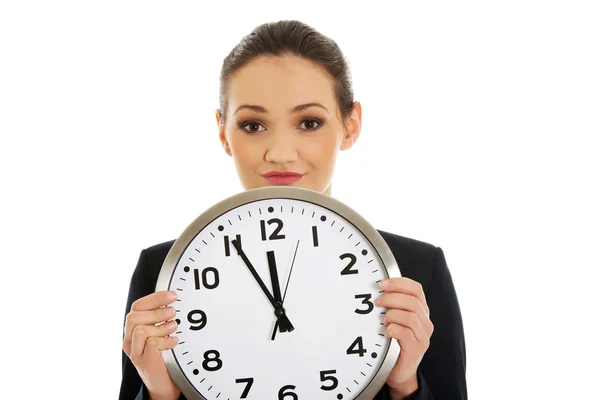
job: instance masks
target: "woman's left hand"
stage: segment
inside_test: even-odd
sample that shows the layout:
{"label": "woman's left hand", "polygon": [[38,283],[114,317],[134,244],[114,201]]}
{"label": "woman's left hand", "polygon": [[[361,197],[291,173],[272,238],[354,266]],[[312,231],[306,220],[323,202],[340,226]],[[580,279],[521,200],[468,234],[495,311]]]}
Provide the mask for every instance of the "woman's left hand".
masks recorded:
{"label": "woman's left hand", "polygon": [[418,390],[417,369],[429,345],[429,340],[435,328],[429,318],[429,310],[421,284],[408,278],[401,277],[399,278],[390,278],[379,283],[384,293],[375,301],[378,306],[388,308],[383,322],[386,328],[385,336],[398,339],[401,349],[399,357],[386,383],[394,399],[405,397]]}

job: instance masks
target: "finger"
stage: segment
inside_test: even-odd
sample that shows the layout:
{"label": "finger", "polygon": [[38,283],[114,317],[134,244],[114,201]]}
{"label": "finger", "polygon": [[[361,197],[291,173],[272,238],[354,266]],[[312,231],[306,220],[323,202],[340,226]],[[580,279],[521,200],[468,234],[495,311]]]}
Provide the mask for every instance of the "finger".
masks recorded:
{"label": "finger", "polygon": [[423,325],[427,325],[429,320],[427,312],[420,301],[415,296],[399,293],[392,292],[390,293],[386,293],[378,297],[375,301],[376,306],[386,307],[390,309],[396,309],[409,311],[415,313],[419,318]]}
{"label": "finger", "polygon": [[395,324],[389,324],[385,331],[385,336],[396,339],[400,342],[400,346],[403,350],[406,349],[413,348],[418,345],[419,342],[415,336],[412,330],[404,326]]}
{"label": "finger", "polygon": [[382,289],[387,292],[397,292],[415,296],[421,303],[426,312],[427,315],[429,315],[429,309],[424,292],[422,286],[419,282],[413,280],[405,277],[400,277],[396,278],[392,278],[381,281],[379,284]]}
{"label": "finger", "polygon": [[166,306],[177,300],[177,296],[176,292],[172,291],[159,291],[148,295],[136,300],[131,307],[131,311],[142,311],[153,310],[163,306]]}
{"label": "finger", "polygon": [[152,325],[167,321],[176,316],[175,308],[169,306],[147,311],[133,311],[128,314],[127,313],[124,331],[125,337],[125,341],[129,339],[134,328],[138,325]]}
{"label": "finger", "polygon": [[384,324],[387,328],[390,325],[397,325],[405,327],[411,330],[417,341],[423,341],[428,340],[430,336],[421,322],[420,318],[414,313],[409,311],[392,309],[387,311],[384,320]]}
{"label": "finger", "polygon": [[157,326],[143,325],[139,325],[134,328],[132,334],[131,353],[130,358],[134,364],[140,361],[144,352],[146,342],[149,337],[163,337],[175,331],[177,325],[175,321],[170,321],[168,322]]}
{"label": "finger", "polygon": [[[429,347],[429,340],[418,342],[413,333],[413,331],[402,325],[390,324],[385,332],[386,336],[396,339],[400,345],[401,352],[400,355],[403,358],[413,359],[412,361],[419,364],[423,358],[423,356]],[[417,360],[412,358],[416,356]]]}
{"label": "finger", "polygon": [[178,341],[178,336],[173,336],[171,337],[151,337],[147,339],[146,345],[144,351],[144,355],[171,349],[177,345]]}

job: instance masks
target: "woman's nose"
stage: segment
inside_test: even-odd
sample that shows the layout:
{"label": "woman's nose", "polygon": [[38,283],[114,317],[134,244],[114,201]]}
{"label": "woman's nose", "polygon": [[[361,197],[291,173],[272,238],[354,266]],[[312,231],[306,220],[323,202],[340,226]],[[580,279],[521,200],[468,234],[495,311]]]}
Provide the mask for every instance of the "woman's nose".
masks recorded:
{"label": "woman's nose", "polygon": [[298,158],[298,154],[294,140],[288,135],[273,135],[272,139],[268,141],[267,148],[265,154],[265,160],[271,163],[284,164],[296,161]]}

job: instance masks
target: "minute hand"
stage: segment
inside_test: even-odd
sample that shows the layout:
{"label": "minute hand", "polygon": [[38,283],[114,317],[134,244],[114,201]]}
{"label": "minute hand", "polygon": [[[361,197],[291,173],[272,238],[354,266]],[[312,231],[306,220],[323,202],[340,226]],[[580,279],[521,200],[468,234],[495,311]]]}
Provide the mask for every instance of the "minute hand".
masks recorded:
{"label": "minute hand", "polygon": [[241,247],[237,241],[238,240],[232,240],[231,242],[255,279],[274,308],[275,314],[278,318],[281,327],[286,330],[291,331],[295,329],[287,317],[285,311],[281,302],[277,302],[271,294]]}

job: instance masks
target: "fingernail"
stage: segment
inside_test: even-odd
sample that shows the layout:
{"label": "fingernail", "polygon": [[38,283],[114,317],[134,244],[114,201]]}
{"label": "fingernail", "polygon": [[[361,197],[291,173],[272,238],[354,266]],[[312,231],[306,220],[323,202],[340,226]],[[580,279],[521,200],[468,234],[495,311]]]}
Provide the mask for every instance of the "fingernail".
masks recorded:
{"label": "fingernail", "polygon": [[169,321],[167,325],[168,328],[171,329],[176,327],[177,325],[175,321]]}
{"label": "fingernail", "polygon": [[379,282],[379,286],[384,290],[388,287],[389,282],[386,278],[386,280],[383,280]]}
{"label": "fingernail", "polygon": [[177,293],[173,291],[169,291],[169,295],[168,296],[170,300],[176,300],[178,296],[177,297]]}
{"label": "fingernail", "polygon": [[377,297],[375,300],[375,304],[379,306],[381,302],[380,297]]}
{"label": "fingernail", "polygon": [[174,307],[169,307],[170,311],[169,309],[169,315],[173,316],[177,313],[176,312]]}

